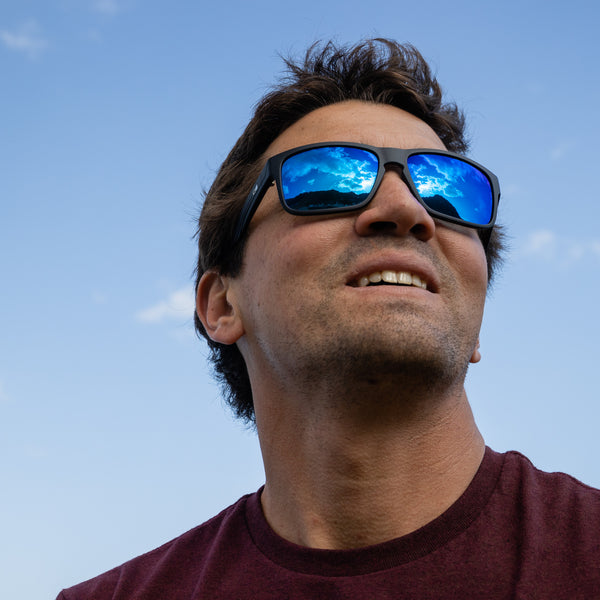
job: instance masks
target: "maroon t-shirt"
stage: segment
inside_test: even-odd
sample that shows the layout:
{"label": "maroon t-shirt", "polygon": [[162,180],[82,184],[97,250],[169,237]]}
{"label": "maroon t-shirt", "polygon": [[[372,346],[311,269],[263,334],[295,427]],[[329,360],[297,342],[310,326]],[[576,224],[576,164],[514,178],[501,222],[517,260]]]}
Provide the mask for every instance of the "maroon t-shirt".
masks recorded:
{"label": "maroon t-shirt", "polygon": [[262,513],[259,492],[244,497],[212,519],[164,545],[102,575],[61,592],[57,600],[108,600],[233,599],[237,600],[298,599],[458,599],[600,599],[600,490],[593,489],[565,474],[540,472],[520,453],[498,454],[487,448],[483,462],[468,489],[445,513],[424,527],[402,538],[362,549],[340,551],[307,549],[288,542],[272,532]]}

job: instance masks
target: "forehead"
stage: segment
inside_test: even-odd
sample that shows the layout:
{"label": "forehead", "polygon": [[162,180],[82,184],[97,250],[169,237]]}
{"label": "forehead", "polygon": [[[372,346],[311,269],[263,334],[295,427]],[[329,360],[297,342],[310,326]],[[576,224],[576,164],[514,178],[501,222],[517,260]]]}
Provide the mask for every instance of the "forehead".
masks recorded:
{"label": "forehead", "polygon": [[414,148],[432,148],[446,150],[445,146],[430,126],[415,116],[401,109],[388,105],[352,100],[319,108],[309,113],[289,127],[273,141],[265,154],[269,157],[289,149],[308,144],[330,141],[340,141],[360,143],[383,147]]}

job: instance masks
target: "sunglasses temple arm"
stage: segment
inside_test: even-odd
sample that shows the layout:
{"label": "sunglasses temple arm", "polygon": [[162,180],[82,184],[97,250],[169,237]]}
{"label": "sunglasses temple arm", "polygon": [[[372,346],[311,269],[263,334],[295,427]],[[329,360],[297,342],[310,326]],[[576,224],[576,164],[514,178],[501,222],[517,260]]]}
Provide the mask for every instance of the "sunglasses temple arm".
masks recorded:
{"label": "sunglasses temple arm", "polygon": [[[482,242],[484,248],[487,252],[487,250],[491,237],[494,228],[493,224],[492,226],[486,229],[480,231],[480,238]],[[499,204],[501,195],[500,188],[498,180],[496,176],[492,174],[497,192],[494,214],[495,215],[497,208]],[[494,215],[494,225],[495,224],[496,219]]]}
{"label": "sunglasses temple arm", "polygon": [[491,228],[484,229],[480,229],[479,232],[479,236],[483,246],[484,250],[488,251],[487,250],[488,245],[490,240],[493,229],[493,227],[489,227]]}
{"label": "sunglasses temple arm", "polygon": [[270,173],[268,162],[261,172],[258,179],[246,199],[239,217],[234,235],[233,242],[234,246],[240,240],[244,231],[251,220],[262,198],[273,181],[273,178]]}

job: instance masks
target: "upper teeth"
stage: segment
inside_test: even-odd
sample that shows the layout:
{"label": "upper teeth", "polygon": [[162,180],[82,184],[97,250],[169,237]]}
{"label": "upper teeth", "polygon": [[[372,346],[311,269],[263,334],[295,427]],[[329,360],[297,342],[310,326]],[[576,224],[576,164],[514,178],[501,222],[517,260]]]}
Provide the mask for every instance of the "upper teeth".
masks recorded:
{"label": "upper teeth", "polygon": [[399,272],[388,270],[374,272],[367,276],[361,277],[358,281],[358,287],[365,287],[372,283],[378,283],[382,281],[393,284],[410,285],[422,288],[423,289],[427,289],[427,284],[417,275],[406,272]]}

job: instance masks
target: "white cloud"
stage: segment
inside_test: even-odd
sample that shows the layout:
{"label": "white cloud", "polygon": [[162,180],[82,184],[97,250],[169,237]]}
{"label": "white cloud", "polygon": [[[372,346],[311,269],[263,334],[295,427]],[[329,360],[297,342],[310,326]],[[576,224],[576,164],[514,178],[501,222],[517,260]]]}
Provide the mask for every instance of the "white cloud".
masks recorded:
{"label": "white cloud", "polygon": [[190,285],[170,293],[166,300],[163,300],[154,305],[140,311],[135,315],[137,320],[147,323],[161,323],[167,321],[184,321],[192,318],[195,305],[193,291]]}
{"label": "white cloud", "polygon": [[39,26],[33,21],[29,21],[17,29],[11,31],[7,30],[0,30],[0,41],[4,46],[10,50],[26,54],[30,58],[36,58],[47,48],[48,44],[46,40],[41,35]]}
{"label": "white cloud", "polygon": [[91,294],[91,301],[95,304],[102,305],[107,303],[108,299],[108,297],[106,293],[97,290],[93,290]]}
{"label": "white cloud", "polygon": [[502,184],[502,197],[505,198],[521,195],[523,188],[519,185],[514,183]]}
{"label": "white cloud", "polygon": [[527,256],[541,258],[547,260],[557,260],[559,265],[563,267],[585,259],[589,257],[600,259],[600,240],[593,239],[589,240],[581,239],[573,240],[549,230],[539,230],[531,233],[527,238],[521,247],[521,254]]}
{"label": "white cloud", "polygon": [[122,10],[122,6],[120,0],[93,0],[92,7],[94,11],[107,15],[115,15]]}
{"label": "white cloud", "polygon": [[566,257],[571,261],[577,261],[581,259],[585,256],[588,249],[584,243],[575,242],[569,244],[566,249]]}
{"label": "white cloud", "polygon": [[550,157],[553,161],[557,161],[563,158],[574,146],[573,142],[564,141],[557,144],[551,149],[550,153]]}
{"label": "white cloud", "polygon": [[524,245],[523,250],[525,254],[532,255],[540,255],[545,257],[549,257],[553,255],[556,247],[557,237],[554,232],[547,230],[539,230],[530,234]]}

